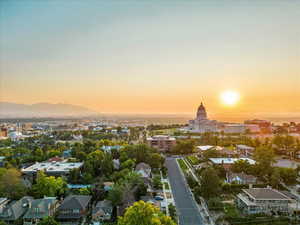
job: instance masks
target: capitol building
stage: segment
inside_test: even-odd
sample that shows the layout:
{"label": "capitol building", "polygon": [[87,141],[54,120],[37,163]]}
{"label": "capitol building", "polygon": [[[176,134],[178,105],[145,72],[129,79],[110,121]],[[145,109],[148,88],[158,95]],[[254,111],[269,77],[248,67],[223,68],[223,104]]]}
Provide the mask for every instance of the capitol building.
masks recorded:
{"label": "capitol building", "polygon": [[219,124],[218,121],[214,120],[209,120],[207,117],[207,112],[202,102],[198,108],[196,117],[194,120],[190,120],[189,123],[188,130],[192,132],[197,132],[201,133],[210,132],[218,132],[218,128]]}

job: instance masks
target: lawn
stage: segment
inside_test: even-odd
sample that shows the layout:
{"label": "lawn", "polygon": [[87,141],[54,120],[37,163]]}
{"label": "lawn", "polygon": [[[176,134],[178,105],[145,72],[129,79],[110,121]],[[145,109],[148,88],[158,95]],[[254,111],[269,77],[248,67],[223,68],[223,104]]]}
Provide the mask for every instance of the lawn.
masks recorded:
{"label": "lawn", "polygon": [[179,164],[182,170],[185,172],[188,168],[184,161],[182,160],[184,159],[177,159],[177,161]]}
{"label": "lawn", "polygon": [[164,186],[166,190],[169,190],[169,184],[166,182],[164,182]]}
{"label": "lawn", "polygon": [[194,165],[200,164],[199,163],[199,159],[195,156],[188,156],[187,159]]}

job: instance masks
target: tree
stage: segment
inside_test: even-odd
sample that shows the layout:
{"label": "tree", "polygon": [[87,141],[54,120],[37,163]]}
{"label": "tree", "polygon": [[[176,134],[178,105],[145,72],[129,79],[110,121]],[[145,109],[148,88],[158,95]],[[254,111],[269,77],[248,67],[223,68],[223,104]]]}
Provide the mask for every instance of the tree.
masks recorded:
{"label": "tree", "polygon": [[129,159],[125,161],[121,164],[121,169],[125,169],[126,168],[132,170],[135,166],[135,160],[133,159]]}
{"label": "tree", "polygon": [[215,148],[204,151],[203,156],[204,159],[207,160],[210,158],[213,158],[220,157],[220,153],[215,149],[213,149]]}
{"label": "tree", "polygon": [[21,174],[18,170],[14,168],[11,168],[6,170],[6,169],[2,171],[2,175],[0,177],[0,195],[4,197],[7,197],[11,199],[18,199],[25,195],[26,193],[26,189],[21,180]]}
{"label": "tree", "polygon": [[149,203],[146,203],[142,201],[138,201],[140,202],[136,202],[131,206],[127,209],[123,217],[119,217],[118,224],[119,225],[175,225],[175,223],[170,217],[163,214],[158,208],[153,205]]}
{"label": "tree", "polygon": [[168,207],[169,207],[169,211],[170,217],[174,220],[172,221],[176,221],[177,217],[176,208],[173,204],[169,204]]}
{"label": "tree", "polygon": [[36,182],[37,183],[32,186],[34,194],[35,192],[36,197],[41,197],[46,196],[53,197],[64,194],[64,193],[66,190],[66,182],[60,177],[56,178],[53,176],[51,176],[47,177],[43,171],[39,171],[37,177]]}
{"label": "tree", "polygon": [[243,172],[247,174],[250,174],[251,173],[250,169],[251,171],[251,164],[246,160],[239,160],[235,161],[231,168],[232,171],[236,173],[240,173]]}
{"label": "tree", "polygon": [[161,178],[160,176],[154,176],[152,183],[153,183],[153,187],[156,189],[162,189],[162,185]]}
{"label": "tree", "polygon": [[108,198],[111,202],[112,200],[112,205],[116,206],[120,204],[122,202],[123,198],[123,193],[124,189],[123,186],[116,184],[115,184],[111,190],[110,190],[108,194]]}
{"label": "tree", "polygon": [[296,184],[297,182],[297,170],[296,170],[292,168],[278,168],[280,175],[281,178],[284,183],[288,185]]}
{"label": "tree", "polygon": [[152,168],[161,168],[163,166],[165,159],[163,156],[158,153],[153,153],[152,155],[151,153],[149,164]]}
{"label": "tree", "polygon": [[220,180],[214,168],[210,167],[203,171],[201,175],[202,175],[200,190],[200,193],[204,198],[209,199],[211,198],[219,195],[221,191],[220,184]]}
{"label": "tree", "polygon": [[49,216],[50,217],[46,217],[41,220],[38,224],[39,225],[59,225],[59,224],[54,218]]}
{"label": "tree", "polygon": [[194,140],[184,140],[182,141],[178,141],[176,145],[173,147],[172,152],[175,154],[188,154],[193,152],[195,147],[195,143]]}
{"label": "tree", "polygon": [[278,189],[278,188],[280,184],[281,179],[279,170],[278,169],[274,169],[272,174],[270,178],[270,183],[273,188]]}
{"label": "tree", "polygon": [[0,225],[7,225],[7,223],[1,220],[0,221]]}
{"label": "tree", "polygon": [[262,146],[257,148],[256,149],[253,156],[256,161],[256,168],[260,176],[263,177],[266,175],[270,175],[272,172],[272,164],[276,162],[274,153],[272,149],[266,146]]}

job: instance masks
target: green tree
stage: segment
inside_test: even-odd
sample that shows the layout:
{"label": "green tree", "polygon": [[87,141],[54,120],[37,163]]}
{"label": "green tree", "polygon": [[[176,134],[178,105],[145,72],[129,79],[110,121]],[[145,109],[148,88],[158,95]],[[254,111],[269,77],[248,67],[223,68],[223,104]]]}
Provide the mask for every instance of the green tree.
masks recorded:
{"label": "green tree", "polygon": [[243,172],[247,174],[250,174],[251,172],[251,164],[246,160],[239,160],[235,161],[231,168],[232,171],[236,173],[240,173]]}
{"label": "green tree", "polygon": [[46,217],[42,219],[38,224],[39,225],[59,225],[59,223],[52,217]]}
{"label": "green tree", "polygon": [[133,159],[129,159],[125,161],[121,164],[121,169],[125,169],[126,168],[130,170],[132,170],[135,166],[135,160]]}
{"label": "green tree", "polygon": [[160,176],[154,176],[153,181],[152,179],[153,187],[156,189],[162,189],[162,185],[161,178]]}
{"label": "green tree", "polygon": [[280,184],[281,179],[279,170],[278,169],[274,169],[270,178],[270,183],[273,188],[278,189]]}
{"label": "green tree", "polygon": [[176,145],[173,147],[172,152],[175,154],[188,154],[194,152],[195,146],[195,141],[193,140],[184,140],[182,141],[178,141]]}
{"label": "green tree", "polygon": [[35,192],[36,197],[40,197],[38,198],[45,196],[53,197],[64,194],[64,193],[66,190],[66,182],[60,177],[56,178],[53,176],[46,176],[44,172],[43,171],[39,171],[37,177],[36,182],[37,183],[32,186],[34,194]]}
{"label": "green tree", "polygon": [[23,184],[21,180],[21,174],[18,170],[14,168],[9,168],[11,169],[5,169],[2,171],[2,175],[0,177],[0,195],[3,197],[7,197],[11,199],[18,199],[25,195],[26,193],[26,188]]}
{"label": "green tree", "polygon": [[115,184],[111,190],[110,190],[108,194],[108,199],[113,202],[111,203],[115,206],[120,205],[123,199],[123,197],[124,187],[118,184]]}
{"label": "green tree", "polygon": [[153,153],[152,155],[151,153],[149,164],[152,168],[161,168],[163,166],[165,159],[161,154],[157,153]]}
{"label": "green tree", "polygon": [[256,161],[256,168],[259,174],[258,175],[262,177],[263,177],[266,175],[270,175],[272,172],[272,164],[276,162],[275,159],[275,155],[272,149],[266,146],[262,146],[257,148],[256,149],[253,156]]}
{"label": "green tree", "polygon": [[209,199],[213,197],[215,197],[219,195],[221,191],[220,184],[220,180],[217,173],[214,168],[210,167],[204,170],[201,175],[202,175],[200,190],[200,193],[204,198]]}
{"label": "green tree", "polygon": [[146,203],[142,201],[138,201],[140,202],[136,202],[131,206],[127,209],[123,217],[119,217],[118,221],[118,225],[175,225],[175,222],[169,217],[165,215],[156,207],[149,203]]}

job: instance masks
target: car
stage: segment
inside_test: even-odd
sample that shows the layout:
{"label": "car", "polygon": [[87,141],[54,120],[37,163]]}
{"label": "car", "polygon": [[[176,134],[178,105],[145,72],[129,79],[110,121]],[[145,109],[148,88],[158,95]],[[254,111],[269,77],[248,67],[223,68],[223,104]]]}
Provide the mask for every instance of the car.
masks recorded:
{"label": "car", "polygon": [[155,200],[161,201],[165,199],[161,196],[155,196]]}

